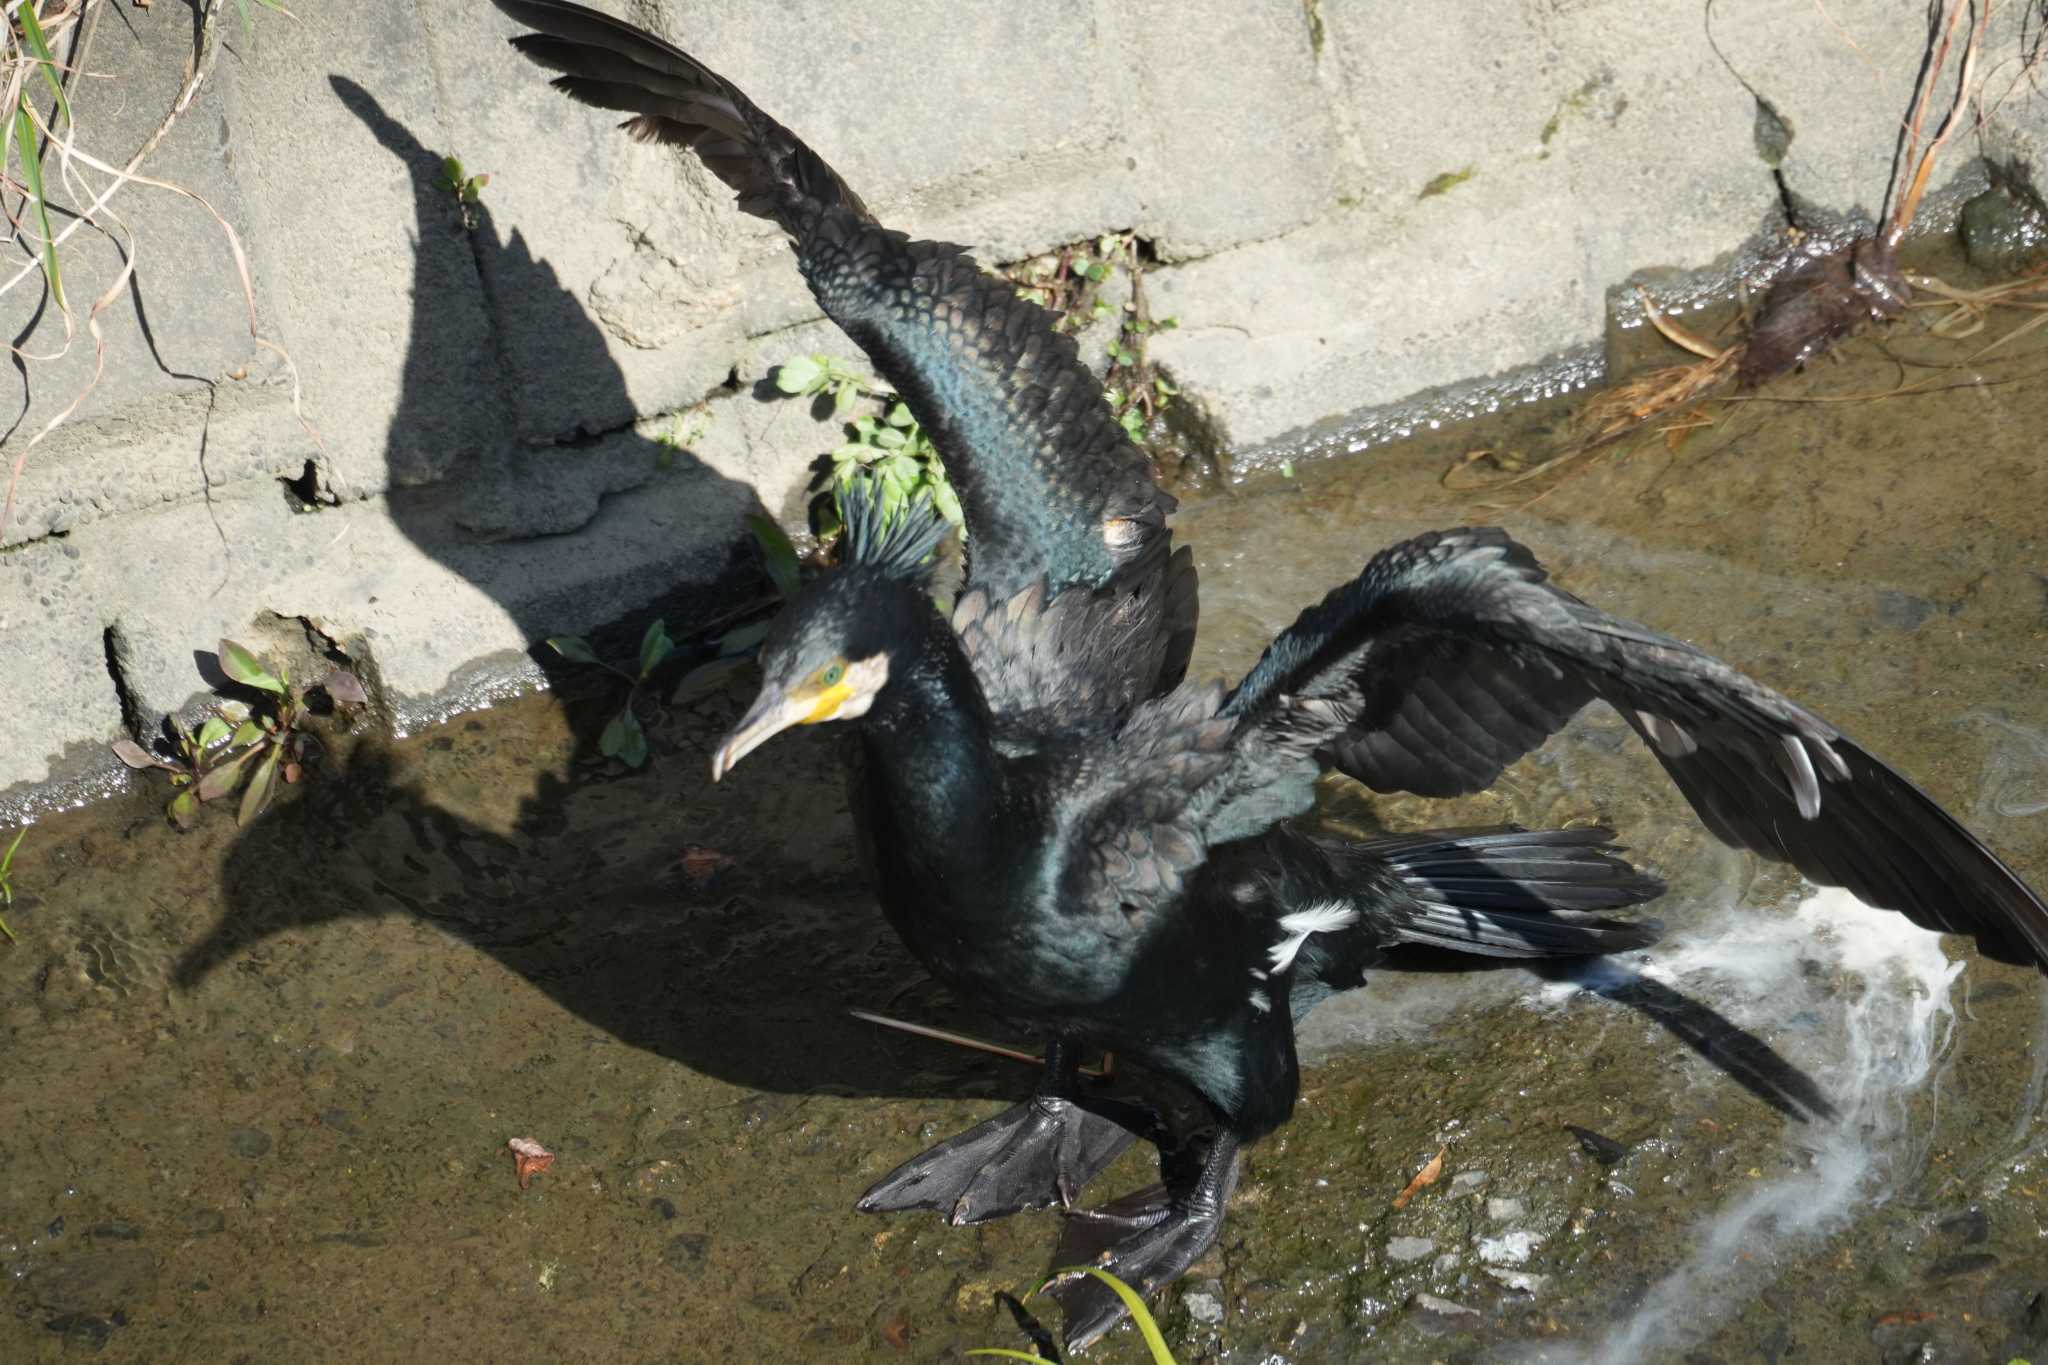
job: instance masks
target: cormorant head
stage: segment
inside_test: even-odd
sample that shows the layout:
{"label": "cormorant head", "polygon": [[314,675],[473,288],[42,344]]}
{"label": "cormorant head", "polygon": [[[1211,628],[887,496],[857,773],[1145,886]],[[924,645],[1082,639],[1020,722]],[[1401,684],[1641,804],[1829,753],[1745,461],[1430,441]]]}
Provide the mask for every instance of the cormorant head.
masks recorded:
{"label": "cormorant head", "polygon": [[747,754],[782,731],[796,725],[857,718],[867,713],[890,680],[892,660],[904,667],[903,653],[918,642],[918,613],[930,613],[928,562],[950,528],[924,498],[885,522],[879,492],[866,478],[843,485],[838,498],[843,527],[841,566],[806,585],[775,620],[758,654],[764,683],[755,703],[712,755],[712,779],[717,782]]}

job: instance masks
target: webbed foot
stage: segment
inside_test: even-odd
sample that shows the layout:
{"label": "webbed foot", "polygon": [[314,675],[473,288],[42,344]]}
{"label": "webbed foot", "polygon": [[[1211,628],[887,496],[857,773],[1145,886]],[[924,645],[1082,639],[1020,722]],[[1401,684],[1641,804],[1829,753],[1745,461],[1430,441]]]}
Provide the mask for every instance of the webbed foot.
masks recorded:
{"label": "webbed foot", "polygon": [[864,1194],[855,1207],[866,1213],[924,1208],[938,1211],[956,1226],[980,1222],[1032,1208],[1070,1207],[1080,1191],[1130,1144],[1138,1132],[1156,1129],[1156,1118],[1139,1106],[1111,1102],[1083,1101],[1042,1093],[942,1143],[896,1168]]}
{"label": "webbed foot", "polygon": [[[1237,1181],[1236,1141],[1219,1137],[1192,1184],[1174,1192],[1157,1185],[1121,1198],[1099,1209],[1073,1212],[1072,1218],[1099,1227],[1124,1231],[1122,1238],[1092,1258],[1090,1264],[1107,1271],[1146,1297],[1180,1278],[1219,1238],[1228,1199]],[[1065,1340],[1069,1351],[1083,1350],[1129,1315],[1123,1300],[1111,1287],[1094,1277],[1077,1273],[1061,1278],[1048,1291],[1066,1313]]]}

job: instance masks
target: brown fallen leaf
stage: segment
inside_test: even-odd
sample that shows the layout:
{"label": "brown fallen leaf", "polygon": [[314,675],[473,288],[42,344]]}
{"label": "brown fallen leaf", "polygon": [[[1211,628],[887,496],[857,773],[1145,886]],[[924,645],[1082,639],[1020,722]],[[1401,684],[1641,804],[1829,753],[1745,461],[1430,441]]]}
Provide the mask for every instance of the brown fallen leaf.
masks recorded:
{"label": "brown fallen leaf", "polygon": [[545,1148],[537,1141],[531,1138],[513,1137],[506,1143],[514,1159],[516,1176],[520,1190],[527,1189],[531,1177],[548,1169],[556,1160],[555,1154]]}
{"label": "brown fallen leaf", "polygon": [[1901,1325],[1918,1325],[1934,1320],[1937,1316],[1935,1312],[1919,1310],[1902,1310],[1883,1314],[1876,1319],[1875,1326]]}
{"label": "brown fallen leaf", "polygon": [[881,1327],[881,1334],[886,1342],[894,1349],[900,1351],[907,1350],[912,1332],[907,1312],[900,1310]]}
{"label": "brown fallen leaf", "polygon": [[1405,1208],[1416,1193],[1434,1183],[1440,1178],[1448,1148],[1444,1145],[1392,1201],[1392,1207],[1397,1210]]}
{"label": "brown fallen leaf", "polygon": [[690,845],[685,848],[678,862],[684,879],[691,890],[702,890],[709,886],[721,872],[735,864],[735,858],[708,847]]}

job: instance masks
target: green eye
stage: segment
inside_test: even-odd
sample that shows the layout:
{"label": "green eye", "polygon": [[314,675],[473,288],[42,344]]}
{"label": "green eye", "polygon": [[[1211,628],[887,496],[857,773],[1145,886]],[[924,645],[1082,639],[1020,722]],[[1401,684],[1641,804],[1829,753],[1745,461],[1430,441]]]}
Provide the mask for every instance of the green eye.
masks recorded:
{"label": "green eye", "polygon": [[837,685],[841,680],[845,671],[844,663],[835,663],[826,669],[821,676],[821,682],[823,686],[829,687]]}

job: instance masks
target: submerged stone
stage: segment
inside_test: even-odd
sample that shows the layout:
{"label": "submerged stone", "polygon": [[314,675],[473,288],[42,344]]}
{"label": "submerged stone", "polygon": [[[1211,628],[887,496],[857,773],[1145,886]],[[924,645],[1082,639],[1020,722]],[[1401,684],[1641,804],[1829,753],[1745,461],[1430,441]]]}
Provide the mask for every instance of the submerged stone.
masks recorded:
{"label": "submerged stone", "polygon": [[1519,1265],[1525,1263],[1533,1252],[1544,1240],[1543,1234],[1526,1230],[1515,1230],[1497,1237],[1480,1239],[1477,1249],[1480,1259],[1492,1265]]}
{"label": "submerged stone", "polygon": [[1430,1255],[1435,1249],[1435,1242],[1428,1237],[1406,1236],[1391,1239],[1387,1245],[1386,1252],[1389,1260],[1398,1264],[1414,1262]]}

